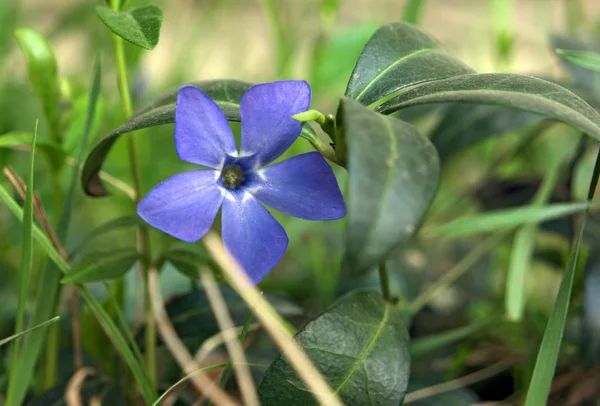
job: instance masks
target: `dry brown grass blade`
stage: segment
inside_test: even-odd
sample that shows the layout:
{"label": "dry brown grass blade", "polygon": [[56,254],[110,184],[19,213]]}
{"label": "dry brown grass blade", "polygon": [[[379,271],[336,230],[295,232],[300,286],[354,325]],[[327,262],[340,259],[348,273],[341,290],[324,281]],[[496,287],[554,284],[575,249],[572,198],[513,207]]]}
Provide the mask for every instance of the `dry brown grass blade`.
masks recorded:
{"label": "dry brown grass blade", "polygon": [[[236,335],[229,334],[229,337],[225,337],[224,343],[229,353],[242,398],[245,406],[260,406],[254,382],[243,351],[241,346],[238,342]],[[235,331],[235,326],[229,312],[224,298],[210,270],[204,269],[199,271],[199,275],[220,330],[224,332],[227,331]]]}
{"label": "dry brown grass blade", "polygon": [[200,393],[217,405],[222,406],[235,406],[239,404],[236,401],[219,388],[205,373],[197,373],[201,368],[189,352],[185,345],[181,342],[164,306],[164,302],[160,291],[160,287],[158,270],[154,267],[150,267],[148,274],[148,288],[153,312],[158,330],[169,351],[173,356],[186,375],[189,375],[192,383]]}
{"label": "dry brown grass blade", "polygon": [[337,395],[331,388],[307,355],[280,323],[277,318],[275,309],[267,302],[253,285],[241,268],[226,252],[222,242],[214,232],[209,232],[203,239],[203,243],[215,261],[229,278],[231,284],[238,293],[254,311],[258,319],[262,322],[265,329],[290,363],[321,405],[338,406],[344,405]]}

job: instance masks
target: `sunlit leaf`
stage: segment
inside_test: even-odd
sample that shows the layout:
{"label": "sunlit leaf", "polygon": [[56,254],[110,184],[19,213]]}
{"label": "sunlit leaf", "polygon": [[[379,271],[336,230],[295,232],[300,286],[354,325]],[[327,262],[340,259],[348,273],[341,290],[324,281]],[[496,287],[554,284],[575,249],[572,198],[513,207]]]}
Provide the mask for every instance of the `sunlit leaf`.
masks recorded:
{"label": "sunlit leaf", "polygon": [[125,11],[116,11],[107,7],[97,6],[95,10],[98,17],[113,33],[137,46],[150,50],[158,44],[163,16],[161,9],[153,5],[144,5]]}

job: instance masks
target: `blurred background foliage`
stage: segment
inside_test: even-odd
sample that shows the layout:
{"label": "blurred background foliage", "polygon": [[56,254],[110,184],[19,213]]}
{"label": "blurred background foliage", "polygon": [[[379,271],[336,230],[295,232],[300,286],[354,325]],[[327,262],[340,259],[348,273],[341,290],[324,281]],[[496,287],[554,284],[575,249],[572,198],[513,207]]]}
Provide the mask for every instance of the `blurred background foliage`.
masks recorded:
{"label": "blurred background foliage", "polygon": [[[363,46],[379,25],[406,18],[436,38],[454,55],[479,72],[514,72],[539,76],[566,86],[597,107],[597,76],[556,57],[555,48],[600,50],[600,3],[594,0],[428,0],[423,2],[390,0],[167,0],[154,2],[165,12],[159,45],[151,53],[126,44],[136,109],[166,90],[193,81],[217,78],[234,78],[257,83],[288,78],[307,79],[313,88],[313,106],[326,113],[333,112]],[[515,399],[527,388],[535,358],[564,270],[575,218],[548,222],[533,231],[532,253],[522,255],[528,266],[525,313],[508,322],[504,303],[507,269],[520,241],[511,233],[482,248],[482,238],[440,239],[417,236],[397,249],[389,263],[394,293],[405,307],[413,342],[412,405],[459,405]],[[442,184],[422,230],[458,217],[487,210],[532,204],[542,181],[553,171],[558,171],[556,184],[546,202],[584,200],[598,146],[580,138],[573,128],[502,108],[457,105],[409,109],[401,115],[433,139],[442,159]],[[89,147],[124,121],[117,89],[111,37],[94,12],[98,0],[1,0],[0,5],[0,134],[31,132],[38,118],[40,139],[49,137],[49,124],[44,120],[43,108],[29,84],[25,60],[12,34],[17,27],[29,26],[44,34],[55,51],[61,83],[61,129],[73,156],[82,132],[93,56],[98,49],[104,52],[102,93]],[[260,286],[267,292],[285,299],[278,308],[299,327],[343,293],[359,286],[378,286],[376,275],[352,279],[340,270],[344,222],[314,223],[275,214],[291,237],[286,257]],[[588,225],[582,277],[578,281],[551,401],[558,405],[598,405],[600,370],[600,258],[597,253],[600,223],[593,217]],[[78,189],[68,241],[64,242],[68,250],[110,250],[134,246],[134,228],[120,229],[91,240],[85,238],[93,229],[118,217],[134,214],[129,200],[117,191],[109,198],[91,199]],[[186,261],[172,261],[161,275],[164,294],[174,296],[168,306],[180,334],[192,350],[218,330],[194,281],[184,277]],[[8,211],[0,205],[0,337],[10,335],[16,306],[21,227]],[[137,131],[144,191],[173,174],[189,168],[175,156],[171,125]],[[107,398],[122,396],[114,391],[122,367],[90,314],[83,309],[82,328],[86,356],[108,377],[88,382],[94,394],[102,388]],[[65,302],[61,327],[61,366],[57,384],[64,385],[72,374],[68,307]],[[35,185],[52,221],[57,219],[52,207],[52,184],[44,181],[53,161],[43,158],[36,161]],[[103,169],[125,182],[130,182],[125,144],[119,141]],[[11,165],[20,174],[26,173],[27,154],[22,151],[0,148],[0,167]],[[253,362],[268,364],[276,351],[255,333],[249,355]],[[129,272],[125,299],[129,318],[143,328],[135,308],[136,276]],[[160,379],[163,388],[178,374],[166,351]],[[454,379],[457,387],[442,394],[424,388]],[[172,242],[155,231],[151,235],[158,254]],[[310,145],[300,138],[285,156],[310,150]],[[36,284],[35,272],[46,259],[36,249],[32,284]],[[461,381],[461,377],[485,368],[492,373]],[[234,311],[235,322],[242,325],[248,313]],[[335,168],[342,188],[346,182],[344,170]],[[42,396],[63,396],[59,388]],[[419,302],[430,286],[439,288]],[[457,279],[443,282],[451,270]],[[43,397],[39,404],[49,404],[50,397]]]}

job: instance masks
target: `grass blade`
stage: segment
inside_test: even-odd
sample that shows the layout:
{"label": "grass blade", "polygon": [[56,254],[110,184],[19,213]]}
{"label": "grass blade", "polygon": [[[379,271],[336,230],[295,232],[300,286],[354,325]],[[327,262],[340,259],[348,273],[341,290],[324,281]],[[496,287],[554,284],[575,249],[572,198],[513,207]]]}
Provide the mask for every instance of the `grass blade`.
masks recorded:
{"label": "grass blade", "polygon": [[[577,266],[588,210],[585,210],[582,216],[580,226],[571,250],[566,272],[560,287],[538,354],[529,388],[525,402],[525,406],[537,406],[546,404],[549,394],[558,358],[565,327]],[[588,202],[592,199],[597,186],[600,175],[600,151],[596,160],[593,174],[588,193]]]}
{"label": "grass blade", "polygon": [[409,0],[406,4],[404,8],[402,20],[409,23],[417,25],[420,23],[425,7],[425,0]]}
{"label": "grass blade", "polygon": [[13,335],[1,340],[0,341],[0,347],[7,344],[16,339],[24,335],[34,331],[40,328],[48,326],[58,321],[61,317],[57,316],[56,317],[26,330]]}
{"label": "grass blade", "polygon": [[487,233],[502,230],[506,230],[523,225],[539,223],[563,217],[587,210],[590,208],[600,206],[600,201],[589,201],[584,202],[553,204],[537,207],[528,206],[494,211],[478,215],[459,218],[444,224],[426,229],[423,232],[425,238],[438,237],[446,237],[467,236],[482,233]]}
{"label": "grass blade", "polygon": [[[520,321],[524,311],[526,295],[525,290],[526,275],[531,266],[535,244],[535,239],[538,229],[538,223],[532,223],[521,227],[516,233],[513,241],[508,272],[505,299],[505,306],[508,319],[514,321]],[[536,195],[533,202],[532,207],[540,207],[549,200],[560,175],[560,172],[563,167],[559,162],[552,166],[545,176],[543,182]]]}
{"label": "grass blade", "polygon": [[[20,270],[19,295],[15,326],[15,340],[11,357],[8,388],[7,395],[7,404],[8,406],[21,404],[15,401],[15,393],[21,391],[25,392],[30,382],[18,381],[16,372],[19,366],[19,361],[21,358],[21,341],[19,332],[24,329],[25,306],[31,279],[31,272],[33,256],[33,241],[32,237],[33,219],[33,185],[35,146],[37,136],[38,122],[37,120],[31,142],[31,147],[26,184],[26,196],[23,211],[22,225],[23,233]],[[26,357],[28,354],[24,352],[22,355]]]}
{"label": "grass blade", "polygon": [[[141,391],[143,397],[146,404],[151,404],[156,397],[145,374],[123,335],[100,303],[89,291],[85,286],[77,285],[79,292],[103,327],[119,352],[130,369]],[[49,239],[38,226],[33,224],[33,236],[56,266],[63,273],[67,273],[70,268],[66,261],[62,258]],[[23,211],[5,188],[0,184],[0,198],[20,221],[23,216]],[[36,309],[41,306],[42,301],[39,297],[36,303]],[[43,283],[47,280],[43,278],[41,286],[47,286]],[[22,365],[25,359],[21,359],[18,365]],[[34,314],[39,314],[42,312],[34,312]],[[60,273],[57,279],[60,280]]]}
{"label": "grass blade", "polygon": [[573,50],[557,49],[556,52],[561,55],[562,55],[570,62],[574,64],[594,72],[600,73],[600,54],[596,52],[590,51],[581,51]]}

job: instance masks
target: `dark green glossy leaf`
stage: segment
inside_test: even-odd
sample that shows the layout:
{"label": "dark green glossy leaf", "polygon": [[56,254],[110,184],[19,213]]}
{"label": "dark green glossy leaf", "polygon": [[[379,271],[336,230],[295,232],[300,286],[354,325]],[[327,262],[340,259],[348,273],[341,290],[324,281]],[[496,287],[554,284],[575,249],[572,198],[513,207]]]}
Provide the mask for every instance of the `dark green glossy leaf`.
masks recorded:
{"label": "dark green glossy leaf", "polygon": [[381,262],[390,251],[407,236],[415,231],[436,193],[439,177],[439,161],[434,146],[412,126],[400,120],[378,114],[350,99],[344,97],[338,110],[338,118],[347,147],[348,170],[350,174],[349,183],[346,260],[349,270],[354,273],[363,273]]}
{"label": "dark green glossy leaf", "polygon": [[441,49],[437,41],[410,24],[399,22],[382,26],[376,31],[367,44],[358,60],[348,83],[345,95],[365,105],[369,105],[398,90],[420,83],[474,72],[473,70]]}
{"label": "dark green glossy leaf", "polygon": [[406,107],[435,103],[455,103],[453,102],[493,105],[509,107],[537,114],[564,122],[595,138],[600,140],[600,115],[582,99],[568,90],[557,85],[535,77],[513,74],[474,74],[445,79],[417,86],[391,99],[379,106],[375,110],[384,114],[389,114]]}
{"label": "dark green glossy leaf", "polygon": [[69,272],[62,278],[61,283],[66,284],[97,282],[110,280],[119,278],[129,271],[135,262],[139,257],[138,251],[134,248],[121,249],[105,252],[94,252],[84,257],[79,261],[73,265]]}
{"label": "dark green glossy leaf", "polygon": [[29,79],[33,89],[41,101],[47,118],[53,125],[56,121],[56,115],[59,92],[58,70],[55,56],[51,47],[45,37],[36,31],[28,28],[18,28],[14,34],[16,39],[27,60],[27,66],[29,75]]}
{"label": "dark green glossy leaf", "polygon": [[[129,120],[102,139],[94,148],[86,159],[82,172],[82,186],[87,194],[94,196],[107,196],[108,192],[99,178],[98,174],[105,159],[113,145],[122,134],[145,128],[174,122],[175,104],[178,89],[174,89],[157,98],[133,116]],[[229,121],[240,121],[239,104],[242,95],[252,84],[235,80],[211,80],[191,83],[207,94],[220,106]]]}
{"label": "dark green glossy leaf", "polygon": [[219,268],[208,254],[202,247],[195,245],[191,245],[189,246],[181,246],[177,248],[170,249],[165,255],[165,259],[171,263],[176,269],[178,271],[187,277],[193,279],[199,279],[198,271],[201,266],[206,266],[216,273],[220,273]]}
{"label": "dark green glossy leaf", "polygon": [[[409,337],[401,314],[394,305],[385,301],[377,291],[353,291],[340,299],[304,327],[295,337],[344,403],[350,405],[400,405],[404,397],[410,373]],[[263,406],[275,405],[300,406],[317,405],[317,401],[297,376],[285,358],[279,357],[269,367],[258,389]]]}
{"label": "dark green glossy leaf", "polygon": [[111,232],[134,227],[142,226],[146,224],[138,215],[134,215],[115,218],[97,227],[91,231],[84,237],[82,239],[78,246],[71,251],[70,256],[74,257],[84,250],[85,247],[97,238]]}
{"label": "dark green glossy leaf", "polygon": [[144,5],[125,11],[116,11],[107,7],[97,6],[95,10],[98,17],[113,33],[137,46],[151,50],[158,44],[163,16],[161,9],[153,5]]}
{"label": "dark green glossy leaf", "polygon": [[503,134],[525,126],[531,123],[541,119],[539,115],[499,106],[472,105],[456,103],[451,105],[446,109],[442,118],[432,132],[430,138],[437,150],[442,160],[460,150],[490,137]]}
{"label": "dark green glossy leaf", "polygon": [[[27,132],[13,132],[0,135],[0,148],[8,148],[18,150],[29,150],[31,144],[32,134]],[[66,153],[61,149],[59,145],[51,141],[44,139],[36,139],[36,149],[45,154],[53,168],[54,167],[60,166],[66,157]]]}

